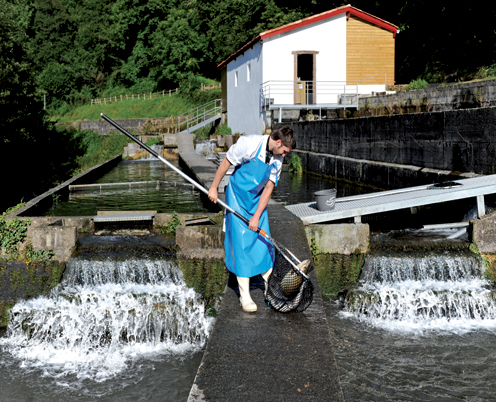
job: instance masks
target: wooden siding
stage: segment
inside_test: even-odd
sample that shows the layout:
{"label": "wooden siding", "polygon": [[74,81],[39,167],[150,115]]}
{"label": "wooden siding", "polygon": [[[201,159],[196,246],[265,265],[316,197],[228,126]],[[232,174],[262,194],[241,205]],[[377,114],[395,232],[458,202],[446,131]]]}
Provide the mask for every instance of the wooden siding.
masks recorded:
{"label": "wooden siding", "polygon": [[[394,85],[395,57],[395,41],[393,33],[370,23],[355,17],[351,15],[347,22],[347,30],[346,34],[347,42],[346,70],[347,72],[346,79],[349,81],[358,81],[387,70],[387,85]],[[384,74],[361,83],[367,85],[371,85],[384,84]]]}

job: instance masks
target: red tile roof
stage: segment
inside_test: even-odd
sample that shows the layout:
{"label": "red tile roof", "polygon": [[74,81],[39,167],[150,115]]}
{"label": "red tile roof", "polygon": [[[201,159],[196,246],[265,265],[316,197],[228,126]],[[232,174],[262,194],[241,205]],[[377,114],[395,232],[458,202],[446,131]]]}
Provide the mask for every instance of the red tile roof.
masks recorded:
{"label": "red tile roof", "polygon": [[347,16],[353,15],[389,31],[393,32],[393,37],[395,37],[398,30],[397,26],[354,7],[350,5],[346,5],[318,14],[282,26],[271,30],[266,31],[258,35],[218,65],[219,70],[225,68],[229,62],[245,52],[248,48],[252,48],[254,44],[261,40],[305,26],[323,20],[327,19],[340,14],[347,13]]}

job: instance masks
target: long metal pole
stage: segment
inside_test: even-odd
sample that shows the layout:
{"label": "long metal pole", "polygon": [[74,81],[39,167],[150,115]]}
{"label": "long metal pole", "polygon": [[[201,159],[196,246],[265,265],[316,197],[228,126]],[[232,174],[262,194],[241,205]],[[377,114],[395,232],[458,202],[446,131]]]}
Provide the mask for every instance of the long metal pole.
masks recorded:
{"label": "long metal pole", "polygon": [[[197,188],[204,193],[208,195],[208,190],[192,179],[153,150],[131,134],[117,123],[102,113],[101,112],[101,117],[144,149],[164,163]],[[258,228],[256,232],[269,240],[298,272],[300,274],[308,280],[309,276],[300,271],[293,261],[290,260],[284,253],[284,251],[288,252],[295,261],[299,264],[301,263],[291,252],[277,242],[262,229]],[[226,204],[222,200],[218,199],[218,203],[227,210],[232,213],[248,225],[249,221],[242,215]]]}

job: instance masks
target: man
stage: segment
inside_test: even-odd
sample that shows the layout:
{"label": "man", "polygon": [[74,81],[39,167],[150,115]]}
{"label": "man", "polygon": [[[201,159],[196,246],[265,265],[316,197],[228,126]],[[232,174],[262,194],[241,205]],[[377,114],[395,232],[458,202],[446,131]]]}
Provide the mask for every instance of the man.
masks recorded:
{"label": "man", "polygon": [[272,132],[270,136],[254,135],[240,137],[237,143],[231,147],[219,167],[209,190],[208,198],[216,204],[218,196],[218,187],[223,177],[232,164],[236,168],[231,176],[226,192],[226,204],[249,220],[248,226],[240,219],[227,211],[225,219],[225,251],[227,268],[237,276],[240,293],[240,304],[244,311],[255,312],[257,308],[249,293],[249,278],[261,273],[267,290],[267,281],[272,270],[275,257],[273,246],[262,236],[256,233],[258,226],[270,235],[267,212],[266,208],[274,188],[277,184],[282,167],[283,158],[295,145],[294,133],[290,128],[284,126]]}

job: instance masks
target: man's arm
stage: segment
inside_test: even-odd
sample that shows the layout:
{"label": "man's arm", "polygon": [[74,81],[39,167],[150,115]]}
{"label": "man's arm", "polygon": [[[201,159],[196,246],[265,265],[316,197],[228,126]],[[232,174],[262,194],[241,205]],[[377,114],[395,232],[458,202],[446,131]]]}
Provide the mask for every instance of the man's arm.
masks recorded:
{"label": "man's arm", "polygon": [[266,185],[262,193],[256,210],[253,216],[249,220],[249,229],[253,231],[257,230],[259,223],[260,216],[267,206],[274,188],[275,186],[273,181],[269,180]]}
{"label": "man's arm", "polygon": [[230,161],[225,157],[219,166],[219,167],[214,177],[214,179],[210,188],[208,192],[208,197],[212,202],[217,203],[218,193],[218,188],[222,179],[228,170],[231,165]]}

